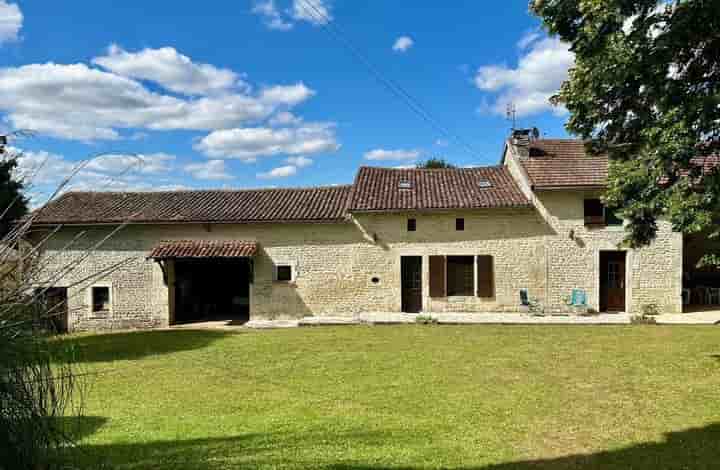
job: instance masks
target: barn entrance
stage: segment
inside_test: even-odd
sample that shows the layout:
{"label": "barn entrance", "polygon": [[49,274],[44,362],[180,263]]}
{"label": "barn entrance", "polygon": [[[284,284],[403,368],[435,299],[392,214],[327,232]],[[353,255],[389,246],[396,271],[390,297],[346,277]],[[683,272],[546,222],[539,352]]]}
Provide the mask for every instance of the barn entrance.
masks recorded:
{"label": "barn entrance", "polygon": [[226,259],[176,259],[175,264],[175,323],[183,323],[199,321],[222,320],[228,320],[239,323],[246,323],[249,319],[251,259],[246,258]]}
{"label": "barn entrance", "polygon": [[175,324],[204,321],[222,320],[241,325],[249,320],[251,291],[251,285],[253,281],[254,259],[258,245],[252,241],[228,240],[180,240],[162,242],[153,249],[148,258],[153,259],[160,264],[164,279],[169,288],[170,323]]}

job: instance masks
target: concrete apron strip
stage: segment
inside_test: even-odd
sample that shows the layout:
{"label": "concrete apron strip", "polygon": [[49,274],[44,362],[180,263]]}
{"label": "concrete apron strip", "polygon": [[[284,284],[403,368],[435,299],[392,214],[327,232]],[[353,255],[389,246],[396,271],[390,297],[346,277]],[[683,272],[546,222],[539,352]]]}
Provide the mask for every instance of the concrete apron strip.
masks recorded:
{"label": "concrete apron strip", "polygon": [[483,313],[469,314],[459,313],[421,314],[389,313],[363,313],[353,317],[341,316],[306,317],[299,320],[252,320],[243,326],[250,328],[278,328],[298,326],[328,326],[370,324],[411,324],[416,323],[418,317],[431,317],[439,324],[453,324],[457,325],[468,324],[579,324],[584,325],[597,324],[630,324],[630,314],[605,314],[589,316],[534,316],[525,314],[505,313]]}

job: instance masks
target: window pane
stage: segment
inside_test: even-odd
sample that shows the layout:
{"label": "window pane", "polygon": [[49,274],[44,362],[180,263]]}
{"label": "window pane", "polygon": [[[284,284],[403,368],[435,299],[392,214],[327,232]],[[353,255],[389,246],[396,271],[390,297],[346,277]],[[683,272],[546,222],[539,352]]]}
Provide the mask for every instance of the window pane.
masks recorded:
{"label": "window pane", "polygon": [[585,225],[604,225],[605,223],[604,208],[602,202],[598,199],[584,199],[584,219]]}
{"label": "window pane", "polygon": [[474,261],[472,256],[447,256],[447,296],[473,296],[474,272],[473,267]]}
{"label": "window pane", "polygon": [[416,219],[408,219],[407,222],[407,231],[416,231]]}
{"label": "window pane", "polygon": [[603,206],[602,202],[598,199],[585,199],[584,202],[584,213],[585,217],[600,217],[604,215]]}
{"label": "window pane", "polygon": [[464,218],[457,218],[456,221],[456,230],[459,231],[464,231],[465,226],[464,222]]}
{"label": "window pane", "polygon": [[277,280],[280,281],[291,281],[292,279],[292,271],[291,266],[285,265],[281,265],[283,266],[277,266]]}
{"label": "window pane", "polygon": [[110,298],[109,287],[92,287],[92,311],[97,312],[108,311],[110,307]]}

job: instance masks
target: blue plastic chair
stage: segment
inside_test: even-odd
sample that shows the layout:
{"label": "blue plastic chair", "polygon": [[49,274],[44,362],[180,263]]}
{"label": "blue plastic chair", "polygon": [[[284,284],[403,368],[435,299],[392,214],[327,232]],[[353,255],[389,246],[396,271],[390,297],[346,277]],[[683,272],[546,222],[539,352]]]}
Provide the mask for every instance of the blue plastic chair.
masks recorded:
{"label": "blue plastic chair", "polygon": [[573,289],[571,297],[571,306],[587,306],[587,297],[585,291],[580,289]]}

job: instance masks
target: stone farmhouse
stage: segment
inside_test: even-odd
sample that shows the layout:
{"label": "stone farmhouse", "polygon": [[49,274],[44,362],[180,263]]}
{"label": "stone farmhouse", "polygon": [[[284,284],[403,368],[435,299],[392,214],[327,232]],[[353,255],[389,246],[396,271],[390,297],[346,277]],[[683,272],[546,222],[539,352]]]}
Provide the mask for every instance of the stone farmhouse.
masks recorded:
{"label": "stone farmhouse", "polygon": [[[289,189],[215,190],[160,192],[68,192],[37,212],[33,231],[41,236],[63,225],[48,241],[44,254],[49,294],[66,302],[65,326],[68,330],[159,327],[208,318],[275,319],[311,316],[353,317],[369,312],[527,312],[527,299],[548,313],[569,311],[573,300],[591,312],[640,312],[649,306],[664,312],[682,312],[684,304],[714,302],[709,288],[695,296],[694,285],[720,287],[716,273],[698,271],[694,266],[706,241],[673,232],[668,222],[660,221],[658,237],[650,246],[639,249],[622,248],[623,222],[603,207],[599,197],[607,180],[608,158],[587,155],[580,140],[530,139],[527,133],[517,133],[505,143],[499,166],[428,170],[361,167],[352,185]],[[71,260],[79,261],[78,267],[65,275],[61,269]]]}

